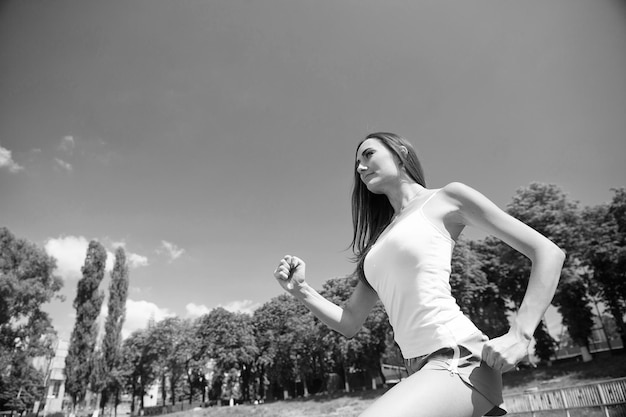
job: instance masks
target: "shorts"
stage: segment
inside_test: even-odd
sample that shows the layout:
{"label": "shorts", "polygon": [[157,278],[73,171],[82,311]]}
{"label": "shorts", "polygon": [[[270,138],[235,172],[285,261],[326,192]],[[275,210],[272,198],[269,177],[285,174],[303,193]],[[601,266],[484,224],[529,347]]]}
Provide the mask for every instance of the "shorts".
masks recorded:
{"label": "shorts", "polygon": [[404,360],[409,376],[422,369],[429,369],[440,370],[456,374],[468,385],[488,399],[495,407],[488,412],[485,416],[500,416],[506,414],[506,411],[498,406],[503,403],[502,392],[502,376],[500,372],[493,369],[482,362],[482,347],[490,339],[480,331],[464,339],[457,341],[458,346],[442,348],[430,354]]}

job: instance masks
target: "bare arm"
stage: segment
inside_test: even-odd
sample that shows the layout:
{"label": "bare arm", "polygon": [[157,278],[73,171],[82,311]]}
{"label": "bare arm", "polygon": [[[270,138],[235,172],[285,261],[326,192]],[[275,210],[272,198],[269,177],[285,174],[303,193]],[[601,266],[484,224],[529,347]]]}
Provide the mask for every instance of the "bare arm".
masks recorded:
{"label": "bare arm", "polygon": [[376,293],[361,282],[358,283],[352,295],[343,307],[338,306],[325,298],[305,282],[305,263],[297,257],[287,255],[280,262],[274,273],[275,277],[283,288],[298,299],[317,317],[329,327],[347,337],[353,337],[360,329],[378,298]]}
{"label": "bare arm", "polygon": [[[476,190],[459,183],[452,183],[444,188],[446,194],[457,208],[453,218],[462,224],[476,227],[500,239],[530,259],[532,263],[532,267],[526,292],[519,310],[507,335],[493,340],[483,356],[490,366],[506,371],[512,368],[516,362],[522,359],[534,332],[554,296],[565,257],[564,252],[548,239],[527,225],[509,215]],[[524,353],[520,352],[524,345]],[[504,338],[508,340],[497,340]]]}

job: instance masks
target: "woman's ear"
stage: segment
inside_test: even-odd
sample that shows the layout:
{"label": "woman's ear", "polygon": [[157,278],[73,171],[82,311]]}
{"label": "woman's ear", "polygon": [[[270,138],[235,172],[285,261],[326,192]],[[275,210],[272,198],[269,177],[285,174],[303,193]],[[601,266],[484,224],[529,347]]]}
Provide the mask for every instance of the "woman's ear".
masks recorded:
{"label": "woman's ear", "polygon": [[405,158],[408,154],[408,149],[404,146],[400,146],[400,151]]}

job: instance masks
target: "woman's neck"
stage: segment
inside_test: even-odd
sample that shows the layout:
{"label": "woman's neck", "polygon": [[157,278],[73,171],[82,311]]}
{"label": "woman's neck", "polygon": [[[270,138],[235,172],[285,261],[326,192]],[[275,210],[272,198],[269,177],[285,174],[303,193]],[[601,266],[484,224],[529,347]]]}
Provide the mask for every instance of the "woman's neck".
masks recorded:
{"label": "woman's neck", "polygon": [[402,182],[397,189],[385,193],[396,215],[397,215],[411,202],[422,194],[426,189],[426,188],[416,183]]}

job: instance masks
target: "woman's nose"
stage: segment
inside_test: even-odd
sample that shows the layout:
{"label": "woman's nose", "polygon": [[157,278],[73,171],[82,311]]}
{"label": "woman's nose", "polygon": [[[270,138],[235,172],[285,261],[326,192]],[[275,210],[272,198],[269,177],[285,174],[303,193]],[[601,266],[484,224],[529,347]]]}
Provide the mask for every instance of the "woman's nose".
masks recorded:
{"label": "woman's nose", "polygon": [[366,168],[363,164],[359,163],[357,166],[357,172],[360,173],[361,173],[367,170],[367,166]]}

